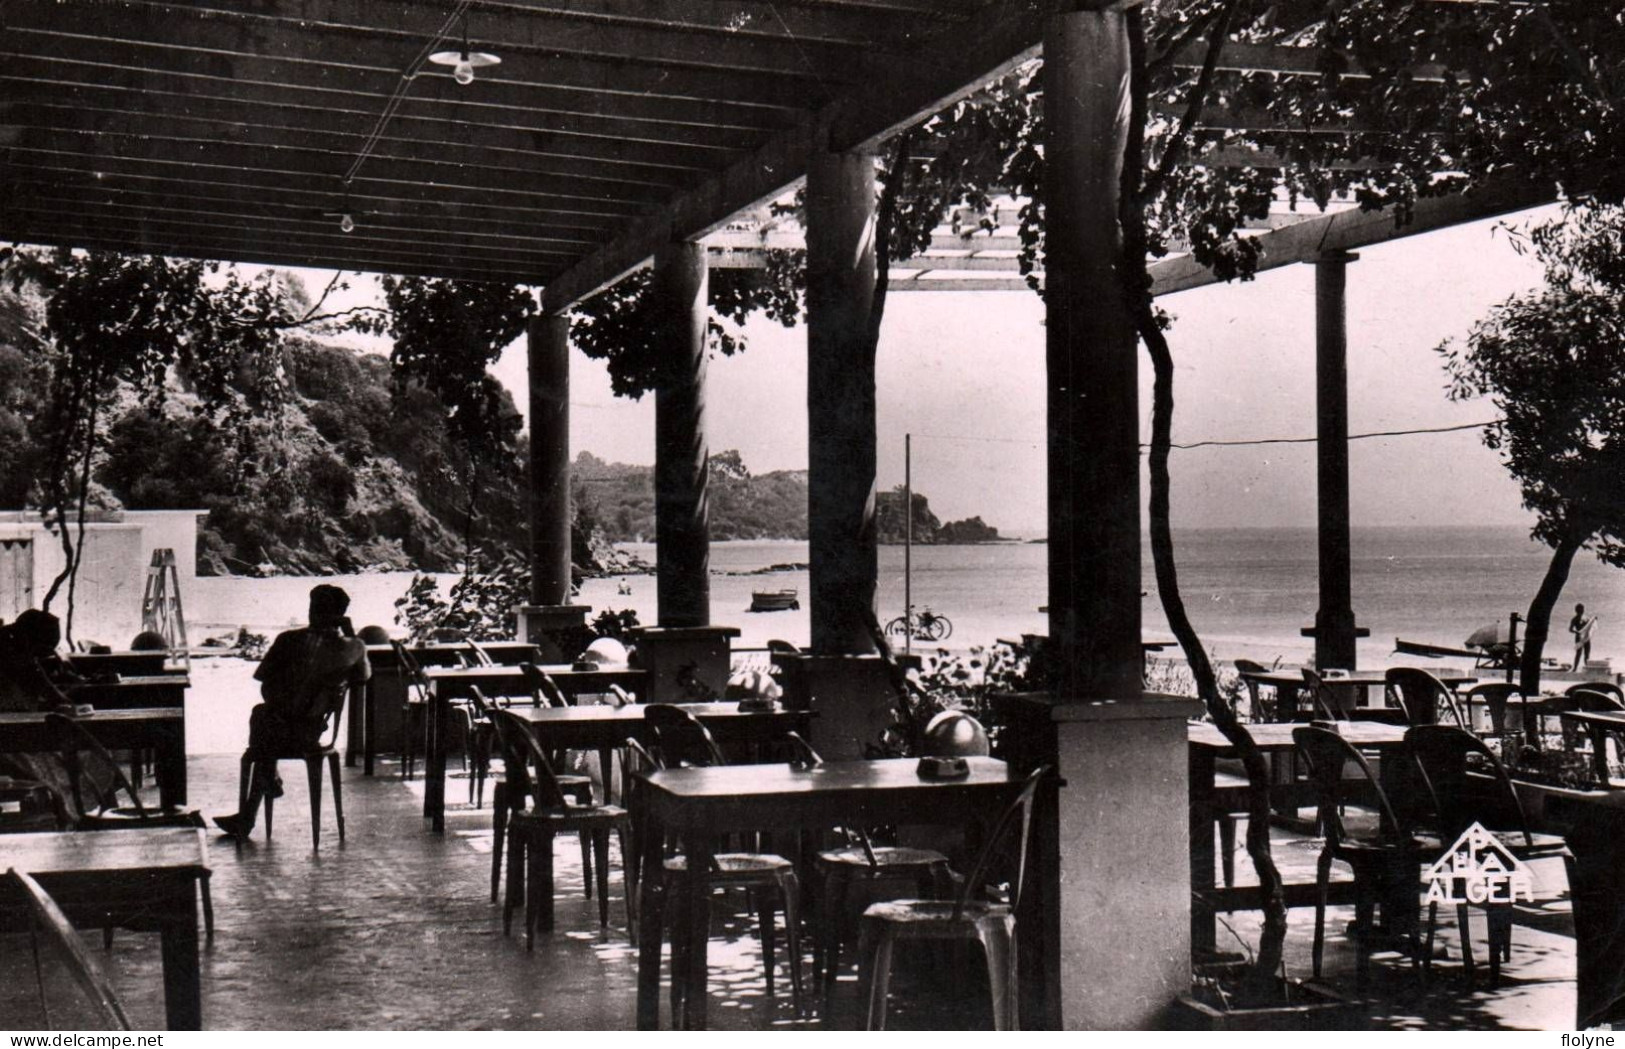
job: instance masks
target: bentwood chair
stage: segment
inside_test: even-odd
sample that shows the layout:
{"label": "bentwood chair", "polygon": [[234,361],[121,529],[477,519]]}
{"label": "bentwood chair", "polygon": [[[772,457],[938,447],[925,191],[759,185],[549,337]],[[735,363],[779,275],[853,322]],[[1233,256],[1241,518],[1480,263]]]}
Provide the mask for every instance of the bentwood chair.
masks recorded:
{"label": "bentwood chair", "polygon": [[1275,720],[1275,707],[1279,705],[1279,701],[1271,705],[1271,709],[1266,710],[1261,701],[1261,689],[1258,680],[1250,675],[1259,674],[1268,672],[1268,668],[1253,660],[1240,658],[1233,661],[1243,686],[1247,689],[1249,703],[1248,714],[1252,721],[1265,722]]}
{"label": "bentwood chair", "polygon": [[[73,829],[83,831],[138,828],[179,827],[207,828],[206,822],[200,811],[176,808],[162,809],[146,807],[114,758],[100,740],[76,719],[49,712],[44,718],[53,732],[70,784],[69,798],[74,810],[69,816]],[[85,752],[92,755],[95,765],[112,778],[112,786],[92,804],[87,804],[84,794],[85,777],[82,756]],[[204,915],[206,940],[212,940],[215,929],[210,884],[211,872],[206,868],[199,883]],[[111,945],[112,929],[104,927],[104,943]],[[129,804],[120,805],[120,793]]]}
{"label": "bentwood chair", "polygon": [[[775,902],[784,914],[794,1008],[798,1016],[804,1014],[800,929],[800,882],[793,863],[782,856],[764,852],[722,851],[713,854],[710,870],[704,875],[710,889],[743,888],[754,894],[768,995],[774,994]],[[650,754],[657,768],[727,765],[726,758],[707,728],[685,708],[668,704],[649,704],[645,709],[645,719],[653,731],[656,747]],[[684,855],[668,855],[663,862],[669,927],[672,934],[673,974],[687,972],[686,960],[691,949],[685,935],[690,926],[686,916],[689,870]],[[674,974],[672,985],[673,1015],[680,1015],[687,988]]]}
{"label": "bentwood chair", "polygon": [[1413,726],[1446,723],[1470,732],[1470,721],[1465,715],[1456,695],[1450,688],[1428,671],[1412,667],[1400,667],[1387,670],[1384,675],[1386,692],[1404,712],[1408,725]]}
{"label": "bentwood chair", "polygon": [[1513,731],[1508,715],[1513,711],[1514,698],[1523,699],[1520,685],[1512,682],[1482,682],[1472,686],[1467,692],[1463,700],[1463,706],[1471,722],[1475,705],[1483,704],[1490,725],[1489,734],[1497,739],[1503,755],[1508,754],[1508,748],[1517,746],[1523,735],[1532,731],[1525,711],[1520,711],[1519,729]]}
{"label": "bentwood chair", "polygon": [[[571,804],[529,725],[508,710],[498,708],[491,711],[504,756],[506,791],[526,798],[530,804],[507,813],[509,886],[504,911],[505,934],[510,926],[512,912],[521,893],[524,900],[527,950],[533,950],[536,931],[551,932],[554,926],[553,845],[558,833],[577,833],[590,843],[595,858],[600,927],[609,927],[609,834],[612,829],[620,836],[623,864],[627,853],[628,813],[622,808],[605,804]],[[633,883],[627,878],[627,917],[631,923]],[[584,881],[592,882],[593,866],[584,863]],[[589,884],[585,895],[593,895]]]}
{"label": "bentwood chair", "polygon": [[428,708],[428,683],[420,664],[407,646],[397,639],[392,639],[390,643],[395,653],[397,664],[406,681],[406,698],[401,710],[400,747],[402,777],[409,780],[414,777],[416,744],[424,738]]}
{"label": "bentwood chair", "polygon": [[[1319,978],[1323,964],[1325,915],[1333,862],[1344,862],[1353,870],[1357,912],[1351,931],[1356,940],[1358,985],[1365,983],[1376,938],[1375,908],[1380,902],[1387,931],[1408,939],[1414,964],[1420,969],[1419,898],[1420,866],[1428,857],[1424,844],[1413,837],[1408,824],[1402,823],[1375,773],[1360,751],[1334,731],[1313,726],[1293,729],[1293,740],[1307,767],[1309,782],[1317,801],[1317,821],[1325,842],[1317,864],[1317,893],[1312,972]],[[1344,808],[1353,808],[1362,792],[1374,797],[1380,821],[1374,833],[1355,836],[1344,822]],[[1351,778],[1344,774],[1352,764],[1357,774]]]}
{"label": "bentwood chair", "polygon": [[[1520,861],[1563,853],[1566,845],[1560,836],[1530,832],[1522,803],[1503,764],[1484,742],[1465,730],[1443,724],[1412,727],[1406,734],[1406,744],[1422,774],[1433,817],[1432,823],[1445,853],[1474,824],[1489,830],[1500,846]],[[1511,903],[1482,903],[1488,925],[1491,987],[1499,983],[1501,960],[1510,960],[1512,938]],[[1464,968],[1469,990],[1475,977],[1467,904],[1457,905]],[[1430,901],[1428,944],[1423,956],[1425,966],[1431,962],[1433,927],[1437,904]]]}
{"label": "bentwood chair", "polygon": [[[1005,810],[977,859],[956,900],[901,900],[873,904],[865,911],[860,924],[861,998],[868,1003],[868,1030],[884,1030],[892,957],[897,941],[925,940],[933,942],[976,941],[982,946],[990,979],[995,1030],[1018,1030],[1016,920],[1024,882],[1033,802],[1038,786],[1052,771],[1045,765],[1030,773],[1018,795]],[[1007,902],[990,902],[984,895],[987,879],[997,876],[994,867],[1013,833],[1017,840],[1014,870]]]}
{"label": "bentwood chair", "polygon": [[[519,789],[511,789],[508,759],[503,751],[503,770],[493,777],[493,835],[491,877],[491,902],[498,901],[508,818],[513,811],[523,811],[528,800],[523,768],[519,768]],[[476,685],[469,689],[470,702],[478,717],[476,724],[489,733],[487,747],[501,751],[499,731],[493,713],[495,708]],[[589,777],[567,774],[555,774],[554,778],[562,794],[578,805],[590,806],[594,803]],[[581,853],[590,898],[592,864],[589,838],[583,834],[581,841]],[[504,917],[511,920],[511,912]]]}

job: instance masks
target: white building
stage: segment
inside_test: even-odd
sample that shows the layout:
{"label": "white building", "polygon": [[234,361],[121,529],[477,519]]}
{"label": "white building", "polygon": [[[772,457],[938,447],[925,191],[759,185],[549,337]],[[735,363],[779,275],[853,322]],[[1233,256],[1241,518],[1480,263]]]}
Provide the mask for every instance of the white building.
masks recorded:
{"label": "white building", "polygon": [[[173,550],[182,594],[196,578],[196,534],[206,510],[150,510],[94,513],[85,526],[84,548],[75,591],[73,631],[74,640],[104,643],[116,648],[126,647],[142,625],[142,602],[154,550]],[[0,511],[0,618],[10,622],[20,611],[38,606],[66,561],[58,535],[47,529],[36,511]],[[67,605],[66,586],[52,603],[52,611],[64,618]]]}

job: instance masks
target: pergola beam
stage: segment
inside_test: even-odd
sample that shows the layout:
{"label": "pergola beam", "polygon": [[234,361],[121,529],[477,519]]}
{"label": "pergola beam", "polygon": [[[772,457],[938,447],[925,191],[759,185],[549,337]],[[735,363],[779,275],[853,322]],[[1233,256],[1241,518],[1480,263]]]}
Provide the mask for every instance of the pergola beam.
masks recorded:
{"label": "pergola beam", "polygon": [[[1318,258],[1325,253],[1346,251],[1539,206],[1556,200],[1556,187],[1542,187],[1524,183],[1487,184],[1469,192],[1419,200],[1408,223],[1398,226],[1393,209],[1374,211],[1351,210],[1316,218],[1264,234],[1255,239],[1263,250],[1258,266],[1260,271]],[[1190,255],[1153,264],[1153,295],[1167,295],[1218,282],[1216,277]]]}
{"label": "pergola beam", "polygon": [[[981,84],[1008,71],[1037,52],[1044,15],[1060,5],[1054,0],[1020,0],[984,7],[947,38],[941,35],[908,60],[864,65],[867,77],[838,103],[821,109],[798,127],[774,136],[755,152],[702,185],[679,195],[652,217],[633,224],[622,236],[548,284],[544,291],[544,309],[556,313],[637,268],[667,240],[701,237],[719,230],[731,216],[789,191],[801,181],[814,152],[869,150],[893,134],[973,92]],[[978,41],[975,48],[960,47],[961,38]]]}

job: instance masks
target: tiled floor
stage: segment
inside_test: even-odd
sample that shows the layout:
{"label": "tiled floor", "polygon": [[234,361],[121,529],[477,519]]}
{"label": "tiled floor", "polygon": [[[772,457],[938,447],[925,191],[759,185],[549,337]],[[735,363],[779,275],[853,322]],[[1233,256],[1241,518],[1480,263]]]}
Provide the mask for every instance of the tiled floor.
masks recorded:
{"label": "tiled floor", "polygon": [[[209,839],[218,930],[201,963],[205,1024],[212,1028],[284,1029],[403,1028],[625,1029],[634,1026],[635,955],[627,943],[618,866],[612,878],[612,928],[600,935],[595,905],[581,898],[579,853],[573,840],[561,839],[557,850],[558,930],[527,955],[521,937],[504,938],[499,907],[488,900],[490,812],[453,811],[444,837],[429,834],[420,819],[420,784],[407,785],[389,772],[369,780],[348,769],[343,782],[349,834],[341,848],[333,831],[330,797],[324,798],[324,833],[319,855],[311,851],[306,785],[293,764],[284,767],[288,794],[278,806],[275,842],[266,844],[262,827],[240,851],[224,838]],[[1462,987],[1453,915],[1441,922],[1440,942],[1448,953],[1424,989],[1395,955],[1377,957],[1368,1013],[1382,1027],[1550,1028],[1572,1026],[1574,941],[1565,903],[1520,909],[1514,951],[1502,988],[1468,993]],[[765,995],[753,919],[731,914],[715,921],[710,988],[713,1026],[728,1029],[765,1029],[822,1023],[793,1017],[782,950],[777,995]],[[986,1026],[985,985],[944,972],[942,961],[926,973],[900,955],[892,1018],[899,1027]],[[162,1023],[158,937],[120,931],[108,953],[91,936],[138,1026]],[[44,1027],[27,938],[0,938],[0,1027]],[[236,761],[223,756],[192,759],[192,802],[212,815],[235,807]],[[1289,973],[1307,975],[1312,911],[1293,911],[1287,961]],[[1353,960],[1344,937],[1334,932],[1327,967],[1333,985],[1353,992]],[[1313,861],[1313,847],[1281,834],[1279,851],[1296,873]],[[855,978],[848,971],[838,996],[837,1025],[855,1021]],[[74,1026],[72,993],[53,991],[51,1022],[58,1029]],[[1561,864],[1537,872],[1546,896],[1561,892]],[[1239,915],[1229,922],[1241,940],[1256,940],[1257,918]],[[1328,928],[1342,930],[1349,911],[1330,915]]]}

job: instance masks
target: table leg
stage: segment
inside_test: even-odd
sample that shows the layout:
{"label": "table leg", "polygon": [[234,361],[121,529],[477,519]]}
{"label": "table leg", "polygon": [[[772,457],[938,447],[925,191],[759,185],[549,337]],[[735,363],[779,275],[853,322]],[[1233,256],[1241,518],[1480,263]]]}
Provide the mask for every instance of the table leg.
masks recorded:
{"label": "table leg", "polygon": [[175,903],[176,912],[173,918],[164,922],[161,928],[161,949],[167,1026],[171,1030],[202,1030],[200,974],[195,888],[188,886],[192,891]]}
{"label": "table leg", "polygon": [[1191,747],[1189,751],[1190,873],[1192,894],[1190,922],[1192,950],[1198,953],[1213,952],[1216,947],[1216,930],[1215,911],[1205,902],[1206,894],[1216,887],[1215,846],[1214,753],[1206,748]]}
{"label": "table leg", "polygon": [[[639,953],[637,999],[637,1026],[639,1030],[655,1030],[659,1028],[660,975],[665,903],[665,880],[662,867],[664,831],[649,818],[635,789],[633,803],[636,848],[640,856],[639,882],[641,894],[638,907],[639,933]],[[673,1017],[673,1025],[679,1027],[678,1018]],[[680,975],[674,972],[674,980]]]}
{"label": "table leg", "polygon": [[187,800],[187,779],[184,719],[166,726],[163,738],[156,748],[156,767],[154,771],[159,785],[160,804],[166,808],[184,808]]}
{"label": "table leg", "polygon": [[370,681],[365,687],[362,709],[363,717],[362,740],[364,776],[373,777],[375,768],[377,703],[376,690]]}
{"label": "table leg", "polygon": [[446,741],[449,734],[449,720],[450,704],[437,685],[429,689],[428,709],[426,713],[427,739],[425,766],[425,792],[424,815],[432,820],[432,831],[443,832],[445,803]]}
{"label": "table leg", "polygon": [[683,1028],[687,1030],[705,1030],[708,1025],[708,948],[710,921],[710,883],[708,874],[712,860],[713,844],[711,837],[702,831],[685,836],[684,845],[688,875],[684,880],[688,894],[684,910],[689,927],[681,932],[687,942],[687,972],[683,974],[685,984]]}
{"label": "table leg", "polygon": [[359,693],[363,692],[370,693],[371,687],[370,682],[359,690],[352,688],[348,690],[347,701],[347,718],[344,763],[346,768],[354,768],[356,759],[364,729],[364,709],[365,701]]}

